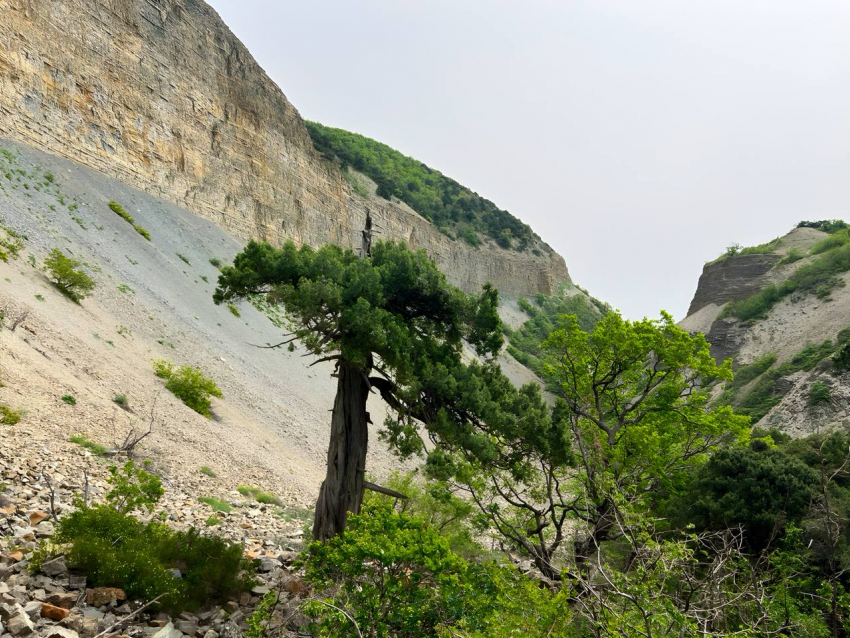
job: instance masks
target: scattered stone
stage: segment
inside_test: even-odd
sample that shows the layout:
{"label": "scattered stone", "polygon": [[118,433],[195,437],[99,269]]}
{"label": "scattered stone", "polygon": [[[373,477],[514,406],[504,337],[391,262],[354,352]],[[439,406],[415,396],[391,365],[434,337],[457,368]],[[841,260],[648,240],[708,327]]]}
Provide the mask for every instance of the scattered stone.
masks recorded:
{"label": "scattered stone", "polygon": [[42,603],[40,613],[41,617],[47,618],[58,621],[65,619],[70,613],[69,609],[67,608],[57,606],[47,603]]}
{"label": "scattered stone", "polygon": [[196,621],[190,620],[178,620],[174,623],[174,627],[181,632],[189,636],[195,636],[198,631],[198,625]]}
{"label": "scattered stone", "polygon": [[65,574],[68,570],[65,558],[60,556],[60,557],[54,559],[43,563],[41,570],[43,573],[54,578]]}
{"label": "scattered stone", "polygon": [[121,601],[126,600],[126,595],[124,591],[118,588],[99,587],[97,588],[88,590],[86,596],[86,603],[91,606],[96,607],[100,607],[114,601]]}
{"label": "scattered stone", "polygon": [[35,626],[33,622],[23,610],[19,610],[18,612],[9,618],[6,622],[6,628],[8,632],[14,636],[23,636],[28,635],[33,632]]}
{"label": "scattered stone", "polygon": [[48,604],[66,609],[70,609],[75,606],[79,595],[72,593],[55,593],[48,596],[44,601]]}
{"label": "scattered stone", "polygon": [[40,615],[41,603],[37,601],[29,601],[24,607],[24,611],[32,620],[36,620]]}
{"label": "scattered stone", "polygon": [[24,554],[20,550],[8,553],[7,557],[14,562],[21,562],[24,558]]}
{"label": "scattered stone", "polygon": [[169,622],[157,632],[153,634],[153,638],[182,638],[182,633],[174,627],[172,623]]}
{"label": "scattered stone", "polygon": [[70,576],[68,588],[76,590],[83,589],[86,587],[87,581],[86,576]]}
{"label": "scattered stone", "polygon": [[44,638],[79,638],[78,633],[74,630],[58,626],[53,626],[47,628],[42,634]]}
{"label": "scattered stone", "polygon": [[43,521],[47,520],[50,516],[46,513],[41,511],[33,511],[28,516],[31,526],[34,527]]}
{"label": "scattered stone", "polygon": [[203,635],[203,638],[219,638],[219,634],[214,630],[210,629]]}
{"label": "scattered stone", "polygon": [[304,582],[296,578],[292,578],[285,582],[283,586],[286,591],[294,595],[298,595],[306,591],[307,587]]}

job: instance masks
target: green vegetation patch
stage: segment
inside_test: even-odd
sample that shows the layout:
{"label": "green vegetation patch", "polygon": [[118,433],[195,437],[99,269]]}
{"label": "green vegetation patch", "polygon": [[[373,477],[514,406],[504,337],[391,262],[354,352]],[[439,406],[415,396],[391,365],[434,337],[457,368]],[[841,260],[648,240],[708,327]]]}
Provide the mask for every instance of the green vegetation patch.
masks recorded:
{"label": "green vegetation patch", "polygon": [[211,407],[210,397],[223,398],[223,394],[212,379],[205,376],[202,371],[187,365],[182,366],[175,370],[171,363],[163,360],[154,361],[154,369],[156,376],[166,380],[166,388],[183,401],[188,407],[207,418],[211,418],[210,406]]}
{"label": "green vegetation patch", "polygon": [[69,438],[69,441],[78,445],[88,450],[94,454],[100,456],[106,455],[108,453],[108,449],[102,445],[94,442],[82,435],[74,435]]}
{"label": "green vegetation patch", "polygon": [[479,244],[478,234],[489,236],[501,246],[522,251],[538,243],[539,239],[528,226],[506,211],[500,209],[493,203],[415,159],[408,157],[386,145],[358,134],[325,126],[315,122],[306,122],[315,147],[327,160],[340,160],[344,171],[350,166],[372,179],[377,185],[377,195],[386,199],[398,197],[448,236],[457,236],[474,245]]}
{"label": "green vegetation patch", "polygon": [[230,513],[234,507],[225,501],[216,497],[206,496],[204,497],[199,497],[198,501],[211,507],[214,511],[224,513]]}
{"label": "green vegetation patch", "polygon": [[76,405],[77,402],[74,396],[70,395],[65,395],[61,397],[61,399],[64,403],[71,405]]}
{"label": "green vegetation patch", "polygon": [[283,505],[282,501],[275,495],[271,493],[262,491],[261,489],[253,486],[240,485],[236,490],[242,495],[252,499],[260,503],[267,504]]}
{"label": "green vegetation patch", "polygon": [[61,292],[76,303],[89,296],[96,286],[95,281],[80,268],[80,262],[64,255],[60,249],[54,247],[44,262],[44,269],[49,272],[50,279]]}
{"label": "green vegetation patch", "polygon": [[827,403],[831,400],[832,395],[830,386],[820,381],[814,381],[809,388],[808,404],[812,406]]}
{"label": "green vegetation patch", "polygon": [[580,294],[570,294],[563,288],[558,294],[550,296],[538,294],[532,303],[523,297],[519,301],[520,308],[530,317],[516,330],[505,328],[509,341],[507,351],[513,358],[533,371],[540,377],[544,377],[544,367],[540,345],[553,331],[561,327],[563,315],[575,315],[581,328],[586,331],[591,329],[610,309],[606,304],[594,298]]}
{"label": "green vegetation patch", "polygon": [[152,241],[148,231],[140,225],[136,224],[134,218],[117,202],[115,200],[108,202],[108,207],[133,227],[136,232],[143,236],[148,241]]}
{"label": "green vegetation patch", "polygon": [[21,421],[21,413],[5,405],[0,405],[0,424],[5,425],[14,425]]}
{"label": "green vegetation patch", "polygon": [[214,478],[218,475],[209,467],[207,466],[203,466],[200,468],[200,472],[205,475]]}

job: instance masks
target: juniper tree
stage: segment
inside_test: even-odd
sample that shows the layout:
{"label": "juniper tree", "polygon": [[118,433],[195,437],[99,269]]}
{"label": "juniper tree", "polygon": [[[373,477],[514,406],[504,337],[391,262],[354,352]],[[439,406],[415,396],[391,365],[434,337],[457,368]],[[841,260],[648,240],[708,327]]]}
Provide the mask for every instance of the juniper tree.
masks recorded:
{"label": "juniper tree", "polygon": [[[469,295],[452,286],[423,251],[414,252],[402,244],[379,242],[372,247],[371,257],[362,259],[353,252],[329,244],[317,250],[287,242],[281,249],[253,241],[235,258],[233,266],[223,268],[213,300],[220,304],[259,294],[269,303],[282,306],[291,318],[291,334],[277,348],[298,340],[320,361],[334,361],[337,390],[332,412],[326,476],[317,501],[313,536],[323,540],[342,532],[349,512],[358,514],[363,496],[369,417],[366,404],[371,392],[379,393],[390,409],[385,433],[389,443],[405,455],[422,450],[418,424],[424,423],[433,441],[451,440],[485,459],[493,454],[484,423],[502,418],[481,372],[493,368],[492,359],[502,346],[501,324],[497,314],[498,292],[486,284],[479,295]],[[462,356],[465,341],[485,363],[464,364]]]}

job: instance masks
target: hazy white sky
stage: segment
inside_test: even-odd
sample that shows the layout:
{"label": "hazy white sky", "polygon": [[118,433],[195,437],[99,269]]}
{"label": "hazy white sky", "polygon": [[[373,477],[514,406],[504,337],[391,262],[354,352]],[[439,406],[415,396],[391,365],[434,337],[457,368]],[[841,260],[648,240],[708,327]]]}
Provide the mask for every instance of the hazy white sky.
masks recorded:
{"label": "hazy white sky", "polygon": [[574,281],[631,317],[656,316],[660,308],[683,318],[703,265],[732,243],[757,244],[786,232],[801,219],[850,218],[850,2],[803,0],[586,0],[209,0],[305,118],[365,134],[429,164],[519,216],[564,256]]}

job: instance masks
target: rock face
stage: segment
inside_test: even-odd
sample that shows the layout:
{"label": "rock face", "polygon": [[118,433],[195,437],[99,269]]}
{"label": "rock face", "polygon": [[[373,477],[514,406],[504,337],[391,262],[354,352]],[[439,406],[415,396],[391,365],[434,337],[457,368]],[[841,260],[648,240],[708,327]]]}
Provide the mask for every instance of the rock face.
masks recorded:
{"label": "rock face", "polygon": [[746,298],[761,289],[769,282],[765,276],[781,260],[782,254],[755,254],[753,255],[739,255],[706,264],[701,275],[695,295],[688,311],[689,316],[712,303],[723,304],[727,302]]}
{"label": "rock face", "polygon": [[255,238],[278,243],[288,238],[314,246],[329,242],[352,247],[358,240],[368,204],[383,237],[407,240],[412,246],[426,249],[453,283],[472,291],[488,280],[508,294],[549,293],[569,277],[563,258],[554,253],[518,253],[489,246],[478,250],[440,234],[432,225],[399,202],[365,199],[355,194],[336,166],[319,158],[297,111],[210,7],[200,0],[0,0],[0,134],[76,161],[184,207],[244,239]]}

